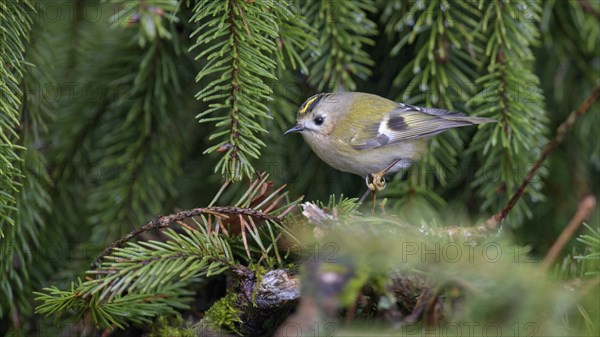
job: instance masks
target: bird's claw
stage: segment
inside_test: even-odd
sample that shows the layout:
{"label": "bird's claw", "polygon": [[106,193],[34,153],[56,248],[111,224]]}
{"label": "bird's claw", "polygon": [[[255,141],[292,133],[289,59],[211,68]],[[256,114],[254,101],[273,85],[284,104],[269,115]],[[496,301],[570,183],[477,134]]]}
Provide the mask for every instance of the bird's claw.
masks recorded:
{"label": "bird's claw", "polygon": [[384,176],[385,172],[384,174],[378,173],[374,173],[370,174],[365,178],[367,187],[368,187],[370,191],[377,192],[383,190],[386,186],[386,182]]}

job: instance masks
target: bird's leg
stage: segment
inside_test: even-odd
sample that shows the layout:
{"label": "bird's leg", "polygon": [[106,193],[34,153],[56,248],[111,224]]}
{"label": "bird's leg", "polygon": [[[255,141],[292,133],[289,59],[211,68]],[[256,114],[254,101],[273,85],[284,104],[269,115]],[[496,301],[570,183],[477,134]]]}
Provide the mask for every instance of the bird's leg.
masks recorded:
{"label": "bird's leg", "polygon": [[367,189],[360,199],[359,198],[358,204],[361,205],[369,194],[369,193],[373,192],[369,189]]}
{"label": "bird's leg", "polygon": [[[374,190],[372,193],[372,205],[371,212],[372,214],[375,213],[376,199],[376,193]],[[384,188],[385,186],[385,180],[384,182]]]}

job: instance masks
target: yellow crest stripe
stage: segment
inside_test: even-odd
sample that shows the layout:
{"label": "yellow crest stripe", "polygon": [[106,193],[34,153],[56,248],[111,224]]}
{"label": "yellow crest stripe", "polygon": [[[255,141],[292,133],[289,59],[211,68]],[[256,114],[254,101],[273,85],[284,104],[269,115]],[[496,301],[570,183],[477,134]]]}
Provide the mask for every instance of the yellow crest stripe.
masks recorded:
{"label": "yellow crest stripe", "polygon": [[308,109],[312,106],[315,101],[321,97],[321,94],[318,94],[308,99],[299,110],[299,114],[301,115],[306,113]]}

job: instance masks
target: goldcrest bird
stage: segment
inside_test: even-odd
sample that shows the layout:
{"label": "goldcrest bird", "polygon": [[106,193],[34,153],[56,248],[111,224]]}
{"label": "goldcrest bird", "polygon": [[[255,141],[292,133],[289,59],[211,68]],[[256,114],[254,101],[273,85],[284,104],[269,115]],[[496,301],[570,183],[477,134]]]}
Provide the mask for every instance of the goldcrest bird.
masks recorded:
{"label": "goldcrest bird", "polygon": [[297,114],[297,124],[284,133],[300,132],[313,151],[325,162],[336,169],[366,177],[367,185],[373,191],[382,189],[386,186],[383,175],[407,168],[427,152],[427,138],[452,128],[487,123],[497,121],[489,118],[467,116],[461,113],[439,109],[419,107],[394,101],[372,94],[356,92],[319,93],[306,100],[300,107]]}

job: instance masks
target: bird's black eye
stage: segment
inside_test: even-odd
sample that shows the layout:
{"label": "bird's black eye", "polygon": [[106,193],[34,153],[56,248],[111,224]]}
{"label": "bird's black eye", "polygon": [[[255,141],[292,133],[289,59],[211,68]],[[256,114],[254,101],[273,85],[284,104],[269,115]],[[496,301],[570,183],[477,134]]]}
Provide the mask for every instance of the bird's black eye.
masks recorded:
{"label": "bird's black eye", "polygon": [[318,116],[313,119],[315,120],[313,120],[316,125],[322,125],[324,121],[324,118],[322,116]]}

